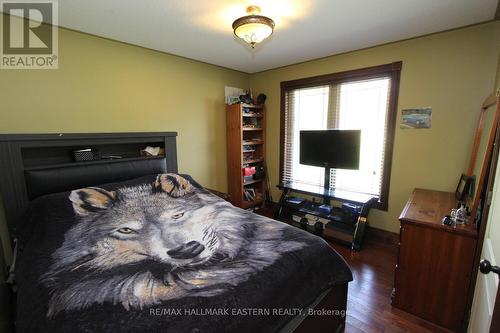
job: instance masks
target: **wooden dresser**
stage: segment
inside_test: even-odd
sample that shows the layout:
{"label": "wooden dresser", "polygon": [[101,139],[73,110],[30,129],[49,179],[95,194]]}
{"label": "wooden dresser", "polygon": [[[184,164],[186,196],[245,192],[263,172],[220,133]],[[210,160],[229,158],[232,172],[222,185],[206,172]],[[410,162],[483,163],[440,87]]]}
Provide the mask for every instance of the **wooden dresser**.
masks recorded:
{"label": "wooden dresser", "polygon": [[395,271],[395,287],[392,302],[393,306],[408,312],[436,325],[443,331],[464,332],[466,328],[466,306],[477,239],[477,230],[472,226],[467,224],[454,227],[443,225],[441,220],[445,215],[449,215],[452,208],[456,207],[457,202],[453,193],[420,189],[415,189],[409,199],[400,217],[400,239],[398,260]]}

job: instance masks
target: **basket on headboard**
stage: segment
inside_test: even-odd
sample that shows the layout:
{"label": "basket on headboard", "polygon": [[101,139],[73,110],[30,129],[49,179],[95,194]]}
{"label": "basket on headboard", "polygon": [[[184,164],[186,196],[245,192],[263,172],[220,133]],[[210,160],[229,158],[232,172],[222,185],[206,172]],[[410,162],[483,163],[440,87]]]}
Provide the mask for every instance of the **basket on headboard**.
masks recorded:
{"label": "basket on headboard", "polygon": [[101,159],[101,156],[99,150],[95,149],[80,149],[82,150],[77,150],[73,151],[74,158],[75,162],[90,161],[97,160]]}

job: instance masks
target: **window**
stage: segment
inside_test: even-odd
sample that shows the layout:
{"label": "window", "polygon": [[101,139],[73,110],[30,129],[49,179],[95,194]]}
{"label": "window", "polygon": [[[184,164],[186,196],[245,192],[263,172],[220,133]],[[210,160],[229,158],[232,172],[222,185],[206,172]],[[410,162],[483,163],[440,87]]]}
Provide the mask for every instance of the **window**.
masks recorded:
{"label": "window", "polygon": [[320,186],[325,186],[324,168],[299,164],[299,134],[301,130],[348,129],[361,129],[361,137],[360,170],[351,170],[331,169],[330,174],[330,187],[338,189],[370,194],[379,198],[379,208],[387,209],[388,194],[397,100],[401,62],[391,64],[281,83],[282,96],[281,139],[281,170],[280,179],[282,183],[291,181]]}

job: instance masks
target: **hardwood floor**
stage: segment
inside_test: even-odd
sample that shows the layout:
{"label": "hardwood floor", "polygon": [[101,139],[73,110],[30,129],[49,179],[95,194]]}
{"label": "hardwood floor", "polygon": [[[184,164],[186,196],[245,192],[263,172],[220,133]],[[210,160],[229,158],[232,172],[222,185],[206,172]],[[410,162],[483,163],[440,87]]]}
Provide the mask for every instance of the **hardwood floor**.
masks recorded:
{"label": "hardwood floor", "polygon": [[349,265],[353,273],[354,279],[349,285],[346,327],[345,333],[357,333],[388,332],[392,333],[407,332],[429,333],[434,332],[433,328],[423,321],[391,306],[391,294],[393,286],[394,272],[397,256],[397,249],[395,245],[382,243],[366,239],[360,252],[351,251],[348,247],[331,242],[330,244],[338,253],[342,255]]}
{"label": "hardwood floor", "polygon": [[[391,306],[391,294],[394,283],[394,269],[397,259],[397,246],[389,238],[382,241],[379,235],[370,237],[369,231],[365,238],[361,251],[353,251],[348,247],[333,242],[329,243],[348,263],[353,273],[354,280],[349,284],[346,326],[345,333],[376,333],[380,332],[395,333],[407,332],[414,333],[432,333],[437,331],[431,324]],[[255,212],[257,213],[272,218],[273,214],[273,208],[265,208]]]}

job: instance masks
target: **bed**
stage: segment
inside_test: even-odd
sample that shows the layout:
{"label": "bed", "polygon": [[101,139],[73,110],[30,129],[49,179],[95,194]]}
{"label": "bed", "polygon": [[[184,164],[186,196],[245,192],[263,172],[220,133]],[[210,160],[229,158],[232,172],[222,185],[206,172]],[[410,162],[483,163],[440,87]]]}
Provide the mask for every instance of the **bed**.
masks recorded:
{"label": "bed", "polygon": [[[16,330],[20,332],[31,331],[150,332],[340,332],[344,328],[348,281],[352,281],[352,274],[344,260],[321,239],[284,223],[272,220],[235,207],[213,194],[188,175],[177,173],[176,132],[162,133],[138,133],[0,136],[0,186],[10,233],[17,237],[18,255],[16,262],[17,304]],[[120,156],[120,158],[73,163],[72,151],[88,147],[97,148],[102,156]],[[142,157],[138,151],[148,145],[161,147],[164,154],[153,157]]]}

